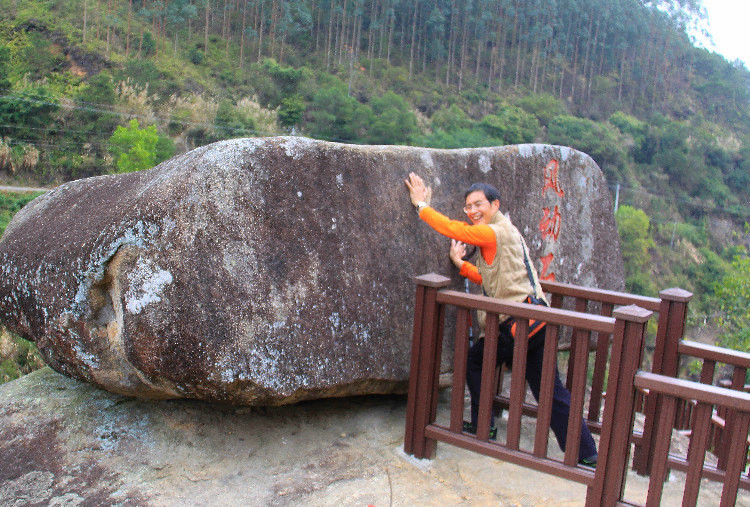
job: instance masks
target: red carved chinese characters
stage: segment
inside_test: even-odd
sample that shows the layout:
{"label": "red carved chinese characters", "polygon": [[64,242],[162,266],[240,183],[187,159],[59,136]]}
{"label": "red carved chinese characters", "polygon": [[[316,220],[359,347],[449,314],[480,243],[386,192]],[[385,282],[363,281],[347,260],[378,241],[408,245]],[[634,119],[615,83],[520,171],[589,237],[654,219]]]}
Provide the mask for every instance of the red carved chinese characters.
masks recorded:
{"label": "red carved chinese characters", "polygon": [[539,228],[542,234],[542,239],[547,239],[548,236],[552,236],[557,241],[560,232],[561,220],[561,215],[559,211],[559,207],[555,204],[554,210],[551,212],[549,207],[543,208],[544,216],[539,224]]}
{"label": "red carved chinese characters", "polygon": [[551,189],[560,197],[564,197],[564,192],[561,188],[558,179],[559,163],[557,160],[551,160],[544,169],[544,185],[542,189],[542,196],[544,196],[546,190]]}
{"label": "red carved chinese characters", "polygon": [[546,255],[540,258],[542,265],[542,270],[540,276],[540,280],[551,281],[555,282],[555,272],[549,273],[548,272],[550,264],[554,258],[553,252]]}
{"label": "red carved chinese characters", "polygon": [[[542,208],[543,216],[539,223],[539,227],[545,246],[558,240],[561,229],[562,221],[562,217],[558,203],[554,203],[554,208],[550,205]],[[552,199],[564,197],[565,193],[559,182],[559,162],[553,159],[548,162],[544,169],[543,180],[542,197],[544,198],[548,190],[552,190],[555,195],[551,195]],[[540,258],[542,269],[540,275],[540,280],[551,281],[555,281],[555,273],[551,269],[551,265],[554,259],[554,252],[549,252]]]}

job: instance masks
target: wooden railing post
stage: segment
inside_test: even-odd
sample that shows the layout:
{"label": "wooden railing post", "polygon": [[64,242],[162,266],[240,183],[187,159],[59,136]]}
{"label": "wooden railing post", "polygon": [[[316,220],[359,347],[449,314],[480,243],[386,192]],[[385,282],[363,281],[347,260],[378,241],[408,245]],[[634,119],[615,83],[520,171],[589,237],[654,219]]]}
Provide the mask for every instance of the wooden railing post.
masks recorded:
{"label": "wooden railing post", "polygon": [[437,291],[451,282],[449,278],[432,273],[414,278],[417,284],[414,317],[414,321],[405,432],[404,451],[418,458],[433,458],[437,441],[425,438],[425,427],[434,421],[436,416],[440,360],[442,344],[442,325],[444,313],[436,301]]}
{"label": "wooden railing post", "polygon": [[616,320],[613,338],[608,385],[608,393],[603,416],[598,461],[593,484],[588,488],[586,504],[588,507],[613,506],[621,499],[628,460],[630,436],[634,417],[634,404],[635,398],[634,379],[641,362],[644,348],[646,324],[653,312],[632,305],[615,310],[613,314]]}
{"label": "wooden railing post", "polygon": [[[678,288],[672,288],[660,292],[661,300],[657,333],[652,368],[652,373],[668,376],[673,378],[677,377],[679,362],[678,345],[683,336],[687,314],[687,306],[693,295],[689,292]],[[655,397],[647,397],[645,407],[645,419],[642,437],[636,443],[633,459],[633,469],[640,475],[649,475],[653,453],[651,451],[654,429],[656,425],[657,409]]]}

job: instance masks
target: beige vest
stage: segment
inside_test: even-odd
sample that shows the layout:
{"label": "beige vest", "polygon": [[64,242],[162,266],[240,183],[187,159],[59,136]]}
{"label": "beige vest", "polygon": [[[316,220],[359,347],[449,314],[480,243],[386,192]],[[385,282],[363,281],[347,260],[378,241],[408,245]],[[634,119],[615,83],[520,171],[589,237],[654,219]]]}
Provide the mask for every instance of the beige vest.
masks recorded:
{"label": "beige vest", "polygon": [[[495,298],[517,302],[522,302],[530,295],[546,299],[539,283],[537,274],[532,261],[528,255],[528,249],[523,237],[507,216],[498,211],[488,225],[492,228],[495,234],[497,251],[492,264],[487,264],[482,255],[478,255],[477,268],[482,278],[482,287],[487,295]],[[533,286],[529,279],[528,271],[524,259],[524,250],[528,259],[533,281]],[[507,315],[499,315],[501,322],[506,319]],[[484,320],[481,315],[480,322]]]}

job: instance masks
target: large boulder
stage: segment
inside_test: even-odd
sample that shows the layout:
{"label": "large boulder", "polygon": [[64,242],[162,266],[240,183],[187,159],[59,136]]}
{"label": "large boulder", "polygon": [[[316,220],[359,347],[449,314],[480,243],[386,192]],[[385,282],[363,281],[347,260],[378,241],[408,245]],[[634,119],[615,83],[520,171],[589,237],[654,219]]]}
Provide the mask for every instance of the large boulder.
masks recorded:
{"label": "large boulder", "polygon": [[623,286],[622,262],[609,193],[600,170],[588,156],[568,148],[536,145],[457,150],[345,145],[298,138],[237,139],[216,143],[174,158],[148,171],[69,182],[36,199],[17,214],[0,241],[0,320],[17,333],[34,340],[53,369],[117,393],[156,398],[184,397],[243,404],[282,404],[308,398],[403,391],[408,377],[415,275],[435,272],[457,276],[447,256],[449,242],[418,219],[402,183],[409,171],[416,170],[433,186],[433,206],[453,217],[462,217],[463,191],[474,180],[496,184],[503,195],[502,206],[525,236],[541,276],[583,285],[618,290]]}

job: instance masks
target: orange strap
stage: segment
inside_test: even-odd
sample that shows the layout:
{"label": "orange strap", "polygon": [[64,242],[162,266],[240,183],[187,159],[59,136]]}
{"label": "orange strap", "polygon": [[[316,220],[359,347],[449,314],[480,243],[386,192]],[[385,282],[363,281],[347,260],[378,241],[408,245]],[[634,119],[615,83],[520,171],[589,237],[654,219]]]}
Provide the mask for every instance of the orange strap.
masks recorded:
{"label": "orange strap", "polygon": [[[528,338],[531,338],[544,328],[547,323],[543,321],[533,320],[529,320]],[[515,318],[512,318],[512,322],[510,328],[511,334],[515,340],[516,334],[516,325],[517,323]],[[527,297],[524,303],[531,303],[531,298]]]}

